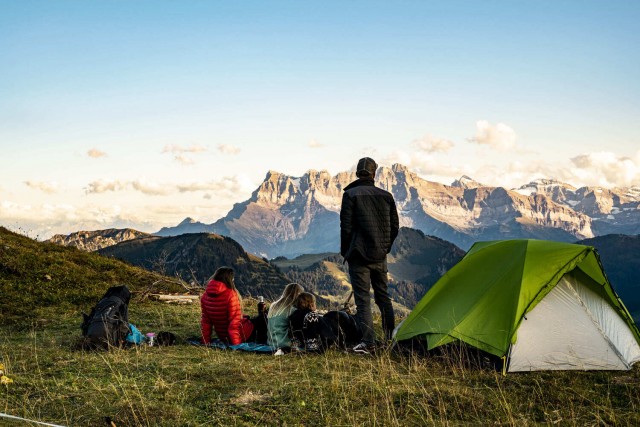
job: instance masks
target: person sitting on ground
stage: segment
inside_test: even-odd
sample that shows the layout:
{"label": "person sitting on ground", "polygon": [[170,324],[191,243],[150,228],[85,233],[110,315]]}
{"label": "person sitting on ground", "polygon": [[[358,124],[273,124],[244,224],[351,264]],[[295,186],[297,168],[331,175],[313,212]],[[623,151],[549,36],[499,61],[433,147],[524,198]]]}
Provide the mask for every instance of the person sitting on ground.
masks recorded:
{"label": "person sitting on ground", "polygon": [[201,298],[201,325],[202,343],[207,344],[211,343],[212,328],[220,340],[226,344],[237,345],[248,341],[254,332],[255,326],[249,317],[242,314],[242,301],[239,293],[236,288],[234,280],[234,270],[229,267],[219,267],[210,279],[204,294]]}
{"label": "person sitting on ground", "polygon": [[297,298],[304,290],[302,286],[296,283],[290,283],[285,288],[280,298],[271,304],[267,317],[267,343],[275,349],[286,349],[291,347],[289,324],[289,317],[295,310],[294,304]]}
{"label": "person sitting on ground", "polygon": [[293,338],[293,345],[301,348],[308,352],[320,353],[336,342],[337,338],[331,329],[326,323],[322,315],[316,310],[316,301],[314,295],[307,292],[303,292],[297,297],[295,305],[297,309],[289,318],[290,326]]}

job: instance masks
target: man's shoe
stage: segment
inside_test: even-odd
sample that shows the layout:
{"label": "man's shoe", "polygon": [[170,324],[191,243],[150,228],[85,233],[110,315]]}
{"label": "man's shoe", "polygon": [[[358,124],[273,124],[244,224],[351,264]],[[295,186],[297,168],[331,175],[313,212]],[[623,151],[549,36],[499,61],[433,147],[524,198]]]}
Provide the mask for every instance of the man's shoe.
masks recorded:
{"label": "man's shoe", "polygon": [[354,346],[351,350],[351,352],[355,354],[366,355],[371,355],[375,353],[375,347],[371,345],[369,345],[363,342],[362,342]]}

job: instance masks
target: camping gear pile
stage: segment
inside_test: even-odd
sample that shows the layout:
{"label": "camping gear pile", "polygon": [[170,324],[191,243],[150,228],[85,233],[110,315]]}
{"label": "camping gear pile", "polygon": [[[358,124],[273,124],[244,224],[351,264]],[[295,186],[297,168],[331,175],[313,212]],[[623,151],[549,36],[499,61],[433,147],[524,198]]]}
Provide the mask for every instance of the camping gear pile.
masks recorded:
{"label": "camping gear pile", "polygon": [[83,338],[82,347],[86,349],[107,349],[111,347],[118,347],[146,344],[150,346],[159,345],[175,345],[176,337],[173,333],[164,331],[157,334],[151,332],[143,335],[135,325],[129,323],[128,310],[131,294],[126,285],[120,285],[109,288],[101,299],[92,309],[89,315],[83,313],[83,322],[81,326]]}

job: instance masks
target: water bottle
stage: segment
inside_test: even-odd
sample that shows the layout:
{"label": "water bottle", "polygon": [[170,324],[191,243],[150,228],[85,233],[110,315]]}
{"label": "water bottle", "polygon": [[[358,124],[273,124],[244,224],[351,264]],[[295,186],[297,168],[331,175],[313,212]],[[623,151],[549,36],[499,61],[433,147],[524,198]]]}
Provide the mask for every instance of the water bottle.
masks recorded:
{"label": "water bottle", "polygon": [[148,333],[146,334],[148,345],[150,346],[154,346],[155,342],[155,333]]}

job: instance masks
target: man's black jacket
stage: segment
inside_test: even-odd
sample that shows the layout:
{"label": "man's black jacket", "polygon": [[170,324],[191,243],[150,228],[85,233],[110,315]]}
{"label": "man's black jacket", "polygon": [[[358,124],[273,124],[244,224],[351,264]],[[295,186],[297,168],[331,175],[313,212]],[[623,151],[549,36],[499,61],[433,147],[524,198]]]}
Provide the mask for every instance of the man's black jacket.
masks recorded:
{"label": "man's black jacket", "polygon": [[395,203],[393,196],[388,192],[375,186],[372,178],[361,178],[346,186],[343,196],[340,215],[341,237],[341,255],[347,260],[357,254],[366,261],[373,262],[379,262],[385,260],[398,233],[399,227],[399,220]]}

